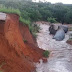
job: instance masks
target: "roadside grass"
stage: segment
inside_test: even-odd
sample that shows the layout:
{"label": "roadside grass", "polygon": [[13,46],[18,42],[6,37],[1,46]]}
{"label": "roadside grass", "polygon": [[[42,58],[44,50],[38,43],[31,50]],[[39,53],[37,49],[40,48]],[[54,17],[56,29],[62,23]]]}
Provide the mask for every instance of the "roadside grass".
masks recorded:
{"label": "roadside grass", "polygon": [[23,23],[28,25],[29,23],[30,25],[30,20],[25,20],[25,19],[21,17],[21,13],[19,9],[15,9],[10,7],[8,8],[4,6],[0,7],[0,12],[7,13],[11,13],[18,14],[20,17],[19,21]]}
{"label": "roadside grass", "polygon": [[18,14],[20,17],[21,13],[19,10],[20,9],[16,9],[9,7],[10,8],[4,7],[0,7],[0,12],[9,13],[11,13]]}
{"label": "roadside grass", "polygon": [[23,23],[28,25],[29,27],[30,22],[31,24],[30,20],[26,20],[20,16],[20,17],[19,21]]}

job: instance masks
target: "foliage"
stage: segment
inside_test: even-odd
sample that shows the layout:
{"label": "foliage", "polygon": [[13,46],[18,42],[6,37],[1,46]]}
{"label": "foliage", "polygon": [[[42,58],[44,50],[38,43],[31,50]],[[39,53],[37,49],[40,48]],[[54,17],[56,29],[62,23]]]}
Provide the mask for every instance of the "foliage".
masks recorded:
{"label": "foliage", "polygon": [[26,43],[28,41],[24,39],[22,40]]}
{"label": "foliage", "polygon": [[48,22],[54,23],[58,22],[56,20],[56,18],[48,17],[47,21],[48,19]]}
{"label": "foliage", "polygon": [[66,23],[72,23],[72,11],[70,11],[72,10],[68,11],[65,15],[64,19]]}
{"label": "foliage", "polygon": [[31,24],[30,25],[30,31],[35,38],[37,37],[36,33],[39,32],[40,28],[37,24],[33,23]]}
{"label": "foliage", "polygon": [[43,56],[45,57],[49,57],[50,52],[47,50],[45,52],[44,50]]}
{"label": "foliage", "polygon": [[20,13],[19,9],[15,9],[10,7],[9,8],[5,7],[0,7],[0,12],[9,13],[14,13],[19,15],[20,17],[21,11]]}
{"label": "foliage", "polygon": [[9,13],[15,13],[19,14],[22,18],[19,19],[23,22],[27,22],[26,23],[28,22],[29,24],[29,21],[35,21],[42,20],[47,21],[49,17],[50,18],[57,18],[52,20],[56,21],[55,20],[58,22],[65,23],[72,23],[72,19],[71,21],[72,17],[72,5],[59,3],[53,4],[47,2],[43,3],[41,2],[37,3],[31,2],[33,0],[0,0],[0,7],[4,6],[9,9],[7,10],[8,9],[3,10],[5,9],[0,8],[1,10],[1,11]]}
{"label": "foliage", "polygon": [[58,22],[63,23],[72,23],[72,19],[71,21],[72,17],[72,5],[59,3],[53,4],[52,4],[48,2],[42,3],[44,2],[35,3],[31,1],[33,0],[0,0],[0,12],[11,13],[15,13],[19,15],[20,17],[20,21],[23,22],[23,23],[28,25],[31,33],[35,36],[33,37],[37,37],[36,32],[38,32],[39,27],[37,26],[35,26],[31,23],[34,21],[40,21],[38,20],[42,21],[40,20],[44,21],[48,21],[52,23]]}
{"label": "foliage", "polygon": [[30,20],[26,20],[20,16],[20,20],[19,18],[20,22],[21,22],[28,25],[30,24]]}

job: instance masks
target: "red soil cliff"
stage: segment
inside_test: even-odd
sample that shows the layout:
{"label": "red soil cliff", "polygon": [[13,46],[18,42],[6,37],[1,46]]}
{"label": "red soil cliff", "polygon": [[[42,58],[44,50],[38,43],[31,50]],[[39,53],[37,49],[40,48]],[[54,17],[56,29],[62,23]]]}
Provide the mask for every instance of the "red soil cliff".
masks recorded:
{"label": "red soil cliff", "polygon": [[[4,21],[0,21],[0,69],[4,72],[31,72],[35,71],[35,68],[33,62],[35,62],[39,61],[40,58],[42,58],[43,50],[42,50],[35,46],[35,43],[32,42],[34,42],[30,33],[29,33],[27,37],[28,37],[27,41],[29,42],[25,43],[23,41],[24,36],[23,38],[21,31],[22,32],[20,29],[19,26],[19,16],[15,14],[7,14],[7,18],[6,19],[4,23]],[[23,32],[27,35],[25,29]],[[29,40],[28,39],[30,38],[32,39]],[[31,43],[30,41],[31,40]]]}
{"label": "red soil cliff", "polygon": [[31,34],[29,30],[29,27],[26,25],[20,22],[19,26],[21,34],[22,34],[24,40],[27,40],[28,42],[37,46],[36,42],[35,41],[35,40]]}

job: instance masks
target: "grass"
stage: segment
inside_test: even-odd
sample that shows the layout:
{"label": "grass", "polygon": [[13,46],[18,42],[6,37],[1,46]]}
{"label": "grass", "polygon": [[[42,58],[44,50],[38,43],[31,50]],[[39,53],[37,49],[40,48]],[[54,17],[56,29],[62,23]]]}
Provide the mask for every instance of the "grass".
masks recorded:
{"label": "grass", "polygon": [[26,20],[20,16],[20,17],[19,21],[23,23],[28,25],[29,27],[30,22],[31,24],[30,20]]}
{"label": "grass", "polygon": [[39,32],[40,28],[37,24],[33,23],[32,23],[30,27],[29,25],[30,31],[35,38],[37,37],[37,34],[35,33]]}
{"label": "grass", "polygon": [[47,58],[47,56],[48,58],[50,53],[47,49],[45,52],[44,50],[43,56]]}
{"label": "grass", "polygon": [[38,32],[40,28],[38,28],[40,27],[35,24],[31,24],[31,21],[29,20],[25,20],[25,19],[21,17],[21,13],[19,9],[15,9],[10,7],[8,8],[4,6],[3,6],[1,7],[0,8],[0,12],[7,13],[11,13],[18,14],[20,17],[19,21],[27,25],[28,25],[30,31],[35,38],[37,37],[36,33]]}
{"label": "grass", "polygon": [[19,9],[15,9],[10,7],[8,8],[4,6],[3,6],[1,7],[0,8],[0,12],[7,13],[11,13],[18,14],[20,16],[20,20],[19,18],[20,22],[21,22],[25,24],[30,24],[30,20],[25,20],[25,19],[21,17],[21,13]]}
{"label": "grass", "polygon": [[20,9],[16,9],[9,7],[10,8],[4,7],[0,7],[0,12],[9,13],[11,13],[18,14],[20,17],[21,13],[19,10]]}

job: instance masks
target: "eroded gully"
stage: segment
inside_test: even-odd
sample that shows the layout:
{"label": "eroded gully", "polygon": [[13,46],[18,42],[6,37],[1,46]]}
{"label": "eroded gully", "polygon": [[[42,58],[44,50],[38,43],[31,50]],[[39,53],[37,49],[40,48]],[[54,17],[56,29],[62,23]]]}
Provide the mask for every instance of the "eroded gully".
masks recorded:
{"label": "eroded gully", "polygon": [[36,34],[39,35],[37,37],[37,41],[39,48],[46,50],[49,50],[50,51],[50,55],[48,59],[48,62],[47,63],[43,63],[41,59],[39,64],[38,62],[36,65],[37,68],[36,69],[37,72],[72,72],[72,46],[66,43],[66,42],[69,38],[68,32],[65,36],[65,39],[62,41],[56,41],[53,39],[51,38],[54,36],[49,35],[49,30],[48,32],[49,25],[45,24],[38,24],[40,27],[40,32]]}

